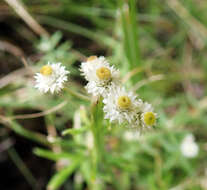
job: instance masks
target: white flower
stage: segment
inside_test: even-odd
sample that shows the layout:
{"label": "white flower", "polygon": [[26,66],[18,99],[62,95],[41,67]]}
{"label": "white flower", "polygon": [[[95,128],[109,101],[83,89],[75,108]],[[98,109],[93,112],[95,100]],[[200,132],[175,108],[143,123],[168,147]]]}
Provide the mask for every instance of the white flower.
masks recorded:
{"label": "white flower", "polygon": [[112,122],[117,122],[120,124],[124,123],[128,123],[131,127],[134,127],[139,125],[139,120],[137,116],[137,114],[139,111],[142,104],[142,100],[136,98],[138,97],[131,92],[127,93],[124,88],[116,87],[112,87],[114,88],[111,88],[108,94],[103,100],[104,105],[103,110],[105,113],[105,119],[109,119],[111,123]]}
{"label": "white flower", "polygon": [[87,92],[95,96],[102,95],[102,96],[106,96],[106,95],[111,87],[111,86],[115,85],[115,86],[120,84],[119,76],[119,72],[114,67],[109,65],[109,64],[103,56],[100,57],[92,56],[88,58],[87,61],[82,63],[81,66],[82,76],[83,74],[88,82],[88,83],[86,86]]}
{"label": "white flower", "polygon": [[181,144],[180,148],[182,153],[185,157],[192,158],[197,156],[199,151],[199,148],[195,141],[194,136],[192,134],[188,134],[183,140],[181,143]]}
{"label": "white flower", "polygon": [[82,72],[81,75],[83,75],[87,81],[90,81],[91,71],[95,70],[94,69],[94,65],[102,65],[109,66],[109,64],[105,58],[106,57],[100,56],[101,57],[94,56],[90,56],[86,61],[81,63],[81,66],[80,71]]}
{"label": "white flower", "polygon": [[142,112],[140,118],[141,116],[141,128],[144,129],[148,129],[156,124],[156,122],[157,114],[153,112],[153,108],[152,105],[146,102],[142,104],[141,111]]}
{"label": "white flower", "polygon": [[39,89],[41,92],[45,93],[49,91],[52,93],[57,92],[58,92],[64,87],[63,85],[67,80],[67,75],[69,72],[70,71],[66,71],[64,66],[61,66],[61,63],[54,63],[52,64],[48,63],[48,64],[42,67],[39,74],[37,72],[35,76],[36,82],[35,88]]}

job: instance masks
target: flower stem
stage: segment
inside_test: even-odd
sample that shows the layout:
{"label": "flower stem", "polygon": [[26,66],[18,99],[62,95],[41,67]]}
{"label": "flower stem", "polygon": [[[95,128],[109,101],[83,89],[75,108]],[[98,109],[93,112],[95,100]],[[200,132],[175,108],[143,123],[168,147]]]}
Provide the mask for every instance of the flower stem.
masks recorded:
{"label": "flower stem", "polygon": [[95,190],[99,190],[103,189],[102,186],[101,179],[100,181],[99,175],[100,163],[103,164],[104,146],[104,142],[103,127],[102,122],[103,116],[102,109],[102,105],[101,100],[99,103],[95,104],[92,105],[92,122],[93,120],[91,127],[92,135],[93,133],[94,144],[92,152],[92,168],[91,185],[92,185],[91,189]]}
{"label": "flower stem", "polygon": [[65,87],[64,90],[66,91],[75,97],[76,97],[83,100],[90,101],[90,98],[82,94],[72,90],[73,89],[71,89],[67,87]]}

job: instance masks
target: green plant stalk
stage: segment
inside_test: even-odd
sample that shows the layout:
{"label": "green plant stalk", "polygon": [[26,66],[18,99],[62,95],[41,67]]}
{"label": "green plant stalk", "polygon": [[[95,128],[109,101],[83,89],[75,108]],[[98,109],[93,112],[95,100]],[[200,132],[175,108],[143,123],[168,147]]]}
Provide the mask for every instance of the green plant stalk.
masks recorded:
{"label": "green plant stalk", "polygon": [[[133,69],[138,66],[141,66],[141,62],[139,45],[138,30],[138,25],[136,15],[136,0],[129,0],[129,3],[128,3],[124,0],[119,1],[119,2],[121,17],[122,28],[123,42],[123,47],[125,54],[126,52],[126,57],[128,61],[129,67],[129,69]],[[136,77],[136,80],[132,82],[136,82],[140,77]]]}
{"label": "green plant stalk", "polygon": [[91,189],[94,190],[101,190],[102,188],[100,181],[99,174],[100,164],[104,165],[104,142],[104,138],[103,121],[102,105],[102,101],[100,99],[99,102],[92,105],[92,120],[91,131],[93,135],[94,147],[93,145],[92,156],[92,166],[91,185]]}

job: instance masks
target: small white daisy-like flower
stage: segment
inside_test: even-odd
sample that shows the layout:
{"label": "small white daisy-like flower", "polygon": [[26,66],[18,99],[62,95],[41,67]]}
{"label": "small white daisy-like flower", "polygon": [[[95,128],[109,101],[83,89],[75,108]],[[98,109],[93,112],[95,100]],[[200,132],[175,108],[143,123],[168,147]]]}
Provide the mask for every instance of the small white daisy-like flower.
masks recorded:
{"label": "small white daisy-like flower", "polygon": [[141,111],[140,119],[141,121],[141,128],[144,129],[150,128],[156,124],[157,114],[153,112],[153,108],[152,105],[146,102],[142,104]]}
{"label": "small white daisy-like flower", "polygon": [[103,56],[100,57],[92,56],[88,58],[87,61],[82,63],[81,66],[82,76],[83,74],[88,82],[88,83],[86,86],[87,92],[95,96],[102,95],[102,96],[106,96],[106,95],[111,87],[111,86],[115,85],[115,86],[120,84],[119,73],[119,71],[114,68],[115,67],[109,65],[109,64]]}
{"label": "small white daisy-like flower", "polygon": [[199,151],[199,148],[195,141],[194,136],[192,134],[188,134],[183,140],[181,143],[180,150],[181,148],[181,152],[185,157],[189,158],[192,158],[197,156]]}
{"label": "small white daisy-like flower", "polygon": [[103,109],[105,113],[105,119],[109,119],[111,123],[112,122],[117,122],[120,124],[124,123],[128,123],[131,127],[134,127],[139,125],[139,120],[137,116],[137,114],[140,110],[140,108],[142,104],[142,100],[136,98],[138,97],[131,92],[127,93],[124,88],[116,87],[113,88],[111,88],[108,94],[103,100],[104,105]]}
{"label": "small white daisy-like flower", "polygon": [[95,56],[92,56],[88,57],[86,61],[81,63],[80,71],[82,72],[81,75],[83,75],[87,81],[90,81],[91,71],[95,70],[94,69],[94,65],[105,65],[109,66],[109,64],[105,58],[106,57],[101,56],[99,57]]}
{"label": "small white daisy-like flower", "polygon": [[53,94],[55,92],[59,92],[64,86],[64,84],[67,80],[67,75],[70,72],[65,69],[65,66],[61,66],[61,63],[54,63],[52,64],[48,63],[48,64],[44,66],[40,69],[40,73],[36,73],[35,77],[36,81],[36,83],[35,88],[39,89],[41,93],[42,92],[45,93],[49,91]]}

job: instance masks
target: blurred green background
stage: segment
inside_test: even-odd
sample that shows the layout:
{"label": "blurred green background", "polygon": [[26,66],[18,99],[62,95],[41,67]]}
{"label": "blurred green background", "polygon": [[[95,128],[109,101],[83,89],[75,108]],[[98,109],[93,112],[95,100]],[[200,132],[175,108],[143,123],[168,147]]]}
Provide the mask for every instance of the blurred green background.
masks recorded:
{"label": "blurred green background", "polygon": [[[110,63],[120,69],[123,83],[127,88],[135,91],[143,100],[151,102],[159,116],[158,122],[153,131],[134,138],[127,138],[125,134],[129,131],[135,133],[129,129],[111,125],[105,120],[103,125],[106,126],[105,147],[107,160],[100,169],[101,189],[138,190],[207,190],[207,99],[206,95],[207,51],[207,4],[205,0],[43,0],[5,0],[0,2],[0,132],[0,166],[2,173],[0,189],[46,189],[50,190],[57,189],[90,189],[90,154],[83,162],[82,155],[90,151],[90,140],[86,131],[73,131],[70,136],[62,137],[61,133],[64,129],[79,125],[80,119],[86,126],[89,118],[87,114],[89,104],[64,92],[58,95],[41,95],[34,87],[34,74],[41,66],[49,61],[54,62],[62,62],[71,72],[68,85],[72,89],[85,94],[84,86],[87,82],[80,76],[79,67],[81,62],[91,55],[104,55]],[[186,158],[181,152],[180,148],[182,140],[189,133],[193,134],[199,147],[199,154],[194,158]]]}

